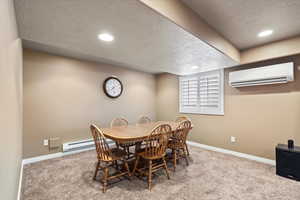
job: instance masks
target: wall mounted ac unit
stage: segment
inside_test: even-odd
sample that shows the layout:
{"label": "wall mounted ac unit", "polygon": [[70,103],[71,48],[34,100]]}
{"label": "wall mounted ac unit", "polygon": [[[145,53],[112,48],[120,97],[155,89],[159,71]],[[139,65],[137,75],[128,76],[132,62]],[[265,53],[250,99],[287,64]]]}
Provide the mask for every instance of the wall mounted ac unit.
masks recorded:
{"label": "wall mounted ac unit", "polygon": [[293,62],[289,62],[289,63],[278,64],[269,66],[250,69],[231,72],[229,74],[229,85],[233,87],[244,87],[248,86],[265,85],[273,84],[286,83],[292,81],[294,81],[294,66]]}

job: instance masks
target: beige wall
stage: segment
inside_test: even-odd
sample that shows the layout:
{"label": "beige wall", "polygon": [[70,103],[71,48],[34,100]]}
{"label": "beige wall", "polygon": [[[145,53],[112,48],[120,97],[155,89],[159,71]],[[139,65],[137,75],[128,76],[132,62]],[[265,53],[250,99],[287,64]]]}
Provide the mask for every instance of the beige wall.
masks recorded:
{"label": "beige wall", "polygon": [[[104,127],[108,126],[110,121],[117,116],[122,116],[128,119],[130,123],[135,123],[140,115],[146,115],[155,120],[155,79],[154,75],[143,73],[105,64],[100,64],[72,59],[28,50],[24,50],[24,158],[56,152],[57,150],[49,151],[47,147],[43,146],[43,140],[52,137],[59,137],[64,142],[81,139],[92,138],[89,129],[90,122],[96,122]],[[104,79],[112,75],[117,76],[123,82],[124,88],[122,96],[116,99],[110,99],[102,92],[102,84]]]}
{"label": "beige wall", "polygon": [[217,49],[230,57],[236,61],[240,61],[240,54],[239,50],[235,47],[226,39],[210,26],[196,13],[182,2],[179,0],[138,0],[143,3],[147,6],[151,8],[175,23],[187,31],[193,34]]}
{"label": "beige wall", "polygon": [[[196,115],[188,114],[192,120],[195,127],[189,137],[189,140],[205,144],[232,150],[264,157],[274,159],[274,148],[277,143],[285,143],[289,138],[294,139],[299,146],[300,143],[300,72],[296,70],[296,81],[288,84],[265,86],[261,86],[237,89],[231,88],[228,84],[228,75],[229,71],[236,70],[241,68],[225,69],[225,116]],[[157,77],[157,118],[160,120],[172,120],[178,113],[178,77],[170,74],[162,74]],[[296,63],[296,66],[300,66],[300,56],[292,57],[286,59],[274,60],[262,63],[260,65],[271,64],[292,60]],[[235,144],[230,143],[230,136],[235,136],[237,140]],[[259,66],[257,65],[248,65],[243,68]]]}
{"label": "beige wall", "polygon": [[1,26],[0,37],[0,110],[0,136],[1,134],[0,144],[0,199],[11,200],[17,199],[19,177],[21,164],[22,152],[22,56],[21,43],[18,37],[12,0],[6,0],[4,1],[0,1],[0,22]]}
{"label": "beige wall", "polygon": [[279,41],[252,48],[242,51],[241,52],[241,62],[242,64],[255,62],[281,57],[295,55],[300,53],[300,36],[292,38],[291,38]]}

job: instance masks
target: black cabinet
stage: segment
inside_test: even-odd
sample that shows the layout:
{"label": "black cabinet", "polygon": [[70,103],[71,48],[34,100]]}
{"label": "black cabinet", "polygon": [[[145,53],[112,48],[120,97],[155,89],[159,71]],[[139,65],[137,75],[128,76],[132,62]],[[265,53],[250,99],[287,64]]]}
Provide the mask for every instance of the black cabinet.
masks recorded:
{"label": "black cabinet", "polygon": [[295,147],[291,149],[289,149],[287,145],[282,144],[278,144],[276,147],[276,174],[281,176],[299,181],[300,181],[300,147]]}

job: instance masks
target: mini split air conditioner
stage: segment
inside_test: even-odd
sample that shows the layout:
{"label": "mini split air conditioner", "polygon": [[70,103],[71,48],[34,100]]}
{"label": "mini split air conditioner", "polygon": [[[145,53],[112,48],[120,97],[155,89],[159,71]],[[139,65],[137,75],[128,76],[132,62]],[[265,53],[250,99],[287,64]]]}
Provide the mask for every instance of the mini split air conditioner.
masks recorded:
{"label": "mini split air conditioner", "polygon": [[233,87],[243,87],[250,86],[265,85],[274,84],[285,83],[289,82],[294,81],[294,66],[293,62],[288,62],[290,63],[285,63],[256,68],[245,70],[230,72],[229,75],[229,85]]}

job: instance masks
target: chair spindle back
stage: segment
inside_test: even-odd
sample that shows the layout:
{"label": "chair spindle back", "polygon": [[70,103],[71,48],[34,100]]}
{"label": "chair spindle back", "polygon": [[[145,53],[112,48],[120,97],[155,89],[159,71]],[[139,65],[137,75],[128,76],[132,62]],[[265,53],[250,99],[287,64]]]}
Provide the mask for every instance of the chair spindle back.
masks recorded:
{"label": "chair spindle back", "polygon": [[175,134],[174,132],[173,136],[176,141],[177,142],[181,144],[185,144],[186,140],[187,140],[187,136],[190,130],[192,125],[191,126],[191,121],[187,120],[183,120],[185,121],[180,122],[179,126],[176,129]]}
{"label": "chair spindle back", "polygon": [[152,157],[160,157],[164,155],[166,151],[169,138],[170,135],[172,130],[171,126],[167,124],[162,124],[157,126],[153,129],[148,137],[145,142],[145,155]]}
{"label": "chair spindle back", "polygon": [[116,118],[112,120],[110,126],[112,127],[110,128],[116,127],[125,126],[125,127],[129,125],[127,124],[129,124],[127,120],[123,118]]}
{"label": "chair spindle back", "polygon": [[108,161],[111,154],[109,147],[109,146],[106,141],[105,136],[104,137],[103,133],[96,125],[92,124],[90,127],[94,140],[97,154],[98,160],[104,161]]}
{"label": "chair spindle back", "polygon": [[145,116],[141,116],[138,121],[138,124],[144,124],[152,122],[151,121],[151,119],[149,117]]}
{"label": "chair spindle back", "polygon": [[180,116],[176,118],[175,122],[179,122],[187,120],[191,120],[186,116]]}

